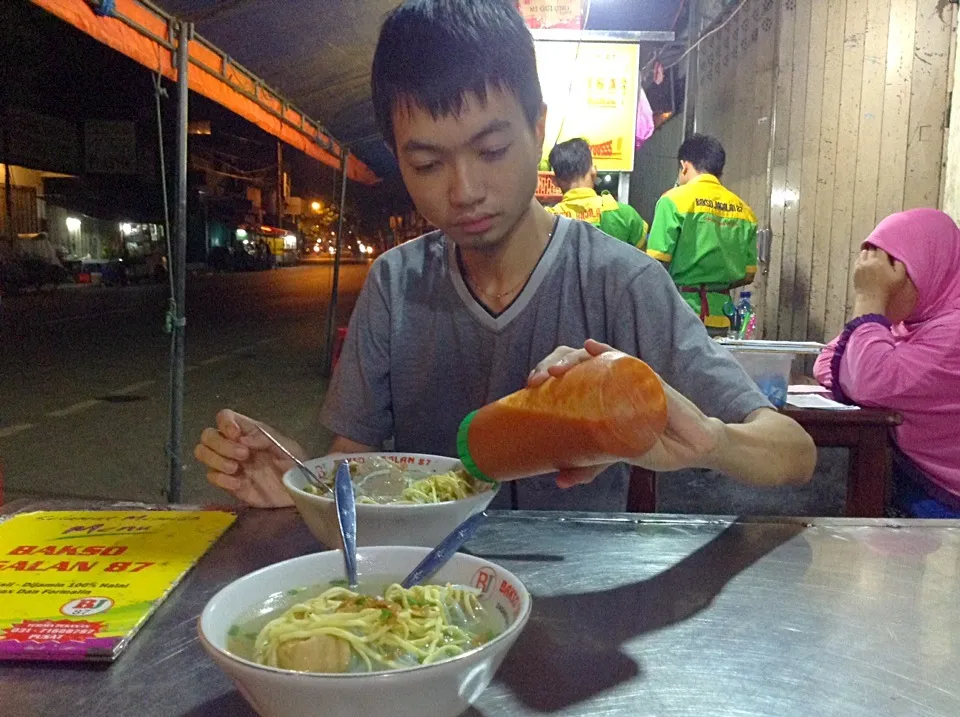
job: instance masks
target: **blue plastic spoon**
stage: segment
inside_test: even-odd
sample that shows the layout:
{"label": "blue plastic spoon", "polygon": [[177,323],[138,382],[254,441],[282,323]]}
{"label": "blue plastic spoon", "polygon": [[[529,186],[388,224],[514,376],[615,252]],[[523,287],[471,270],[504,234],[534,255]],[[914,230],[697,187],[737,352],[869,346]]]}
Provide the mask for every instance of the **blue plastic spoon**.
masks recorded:
{"label": "blue plastic spoon", "polygon": [[347,581],[350,589],[355,590],[358,584],[356,550],[357,522],[354,490],[348,463],[342,460],[337,469],[335,483],[335,501],[338,517]]}
{"label": "blue plastic spoon", "polygon": [[402,588],[408,589],[428,579],[450,560],[455,553],[474,535],[487,516],[483,511],[468,518],[459,525],[432,550],[413,570],[401,583]]}

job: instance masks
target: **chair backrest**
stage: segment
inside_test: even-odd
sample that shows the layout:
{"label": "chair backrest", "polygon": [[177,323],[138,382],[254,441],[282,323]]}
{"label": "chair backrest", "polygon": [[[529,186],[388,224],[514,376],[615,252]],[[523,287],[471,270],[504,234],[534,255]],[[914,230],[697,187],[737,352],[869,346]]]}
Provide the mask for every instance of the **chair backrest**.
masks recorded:
{"label": "chair backrest", "polygon": [[639,513],[655,513],[657,509],[656,504],[656,473],[644,468],[633,466],[630,473],[627,503],[627,511]]}

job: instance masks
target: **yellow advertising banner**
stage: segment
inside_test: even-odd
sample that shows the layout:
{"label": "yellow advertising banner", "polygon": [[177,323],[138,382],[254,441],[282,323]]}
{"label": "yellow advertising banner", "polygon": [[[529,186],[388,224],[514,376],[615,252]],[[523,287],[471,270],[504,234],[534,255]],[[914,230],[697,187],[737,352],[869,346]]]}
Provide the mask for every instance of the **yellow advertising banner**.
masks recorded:
{"label": "yellow advertising banner", "polygon": [[0,659],[61,660],[111,660],[118,654],[181,578],[235,520],[236,515],[222,511],[104,511],[43,511],[16,515],[0,524]]}
{"label": "yellow advertising banner", "polygon": [[582,29],[583,0],[519,0],[517,6],[527,25],[532,29]]}
{"label": "yellow advertising banner", "polygon": [[545,101],[548,107],[543,160],[540,170],[548,170],[547,156],[556,143],[579,137],[586,139],[590,144],[598,171],[633,171],[639,80],[640,52],[638,44],[585,42],[536,41],[538,71]]}

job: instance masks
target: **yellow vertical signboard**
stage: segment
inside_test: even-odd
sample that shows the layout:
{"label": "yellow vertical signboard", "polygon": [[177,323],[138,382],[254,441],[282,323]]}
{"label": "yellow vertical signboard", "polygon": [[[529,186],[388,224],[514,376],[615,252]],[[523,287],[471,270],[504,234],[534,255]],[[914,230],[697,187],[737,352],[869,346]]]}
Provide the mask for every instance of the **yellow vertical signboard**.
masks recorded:
{"label": "yellow vertical signboard", "polygon": [[589,141],[598,171],[632,171],[634,163],[636,123],[639,88],[639,45],[623,43],[536,41],[538,71],[545,101],[548,107],[542,169],[547,169],[546,159],[554,144],[580,136]]}

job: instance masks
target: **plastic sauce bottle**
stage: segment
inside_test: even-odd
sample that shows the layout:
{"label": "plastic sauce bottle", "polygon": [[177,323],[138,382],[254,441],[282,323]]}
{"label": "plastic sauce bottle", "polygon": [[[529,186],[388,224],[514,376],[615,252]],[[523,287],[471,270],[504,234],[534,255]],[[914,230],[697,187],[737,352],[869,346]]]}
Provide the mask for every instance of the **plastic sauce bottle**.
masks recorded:
{"label": "plastic sauce bottle", "polygon": [[559,378],[551,377],[539,387],[523,389],[471,413],[462,421],[458,435],[458,453],[467,471],[477,479],[492,482],[545,474],[568,468],[586,467],[639,458],[649,451],[667,426],[666,399],[660,379],[647,364],[624,353],[612,350],[578,365]]}

